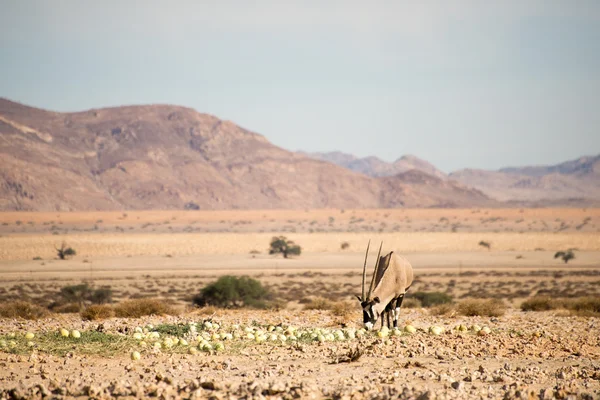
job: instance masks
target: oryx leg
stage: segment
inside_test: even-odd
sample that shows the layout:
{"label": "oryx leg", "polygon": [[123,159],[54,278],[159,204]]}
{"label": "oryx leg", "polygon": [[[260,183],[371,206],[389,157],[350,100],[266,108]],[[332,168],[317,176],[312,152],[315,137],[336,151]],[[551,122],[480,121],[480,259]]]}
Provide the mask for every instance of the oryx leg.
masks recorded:
{"label": "oryx leg", "polygon": [[393,314],[393,322],[394,328],[397,328],[398,324],[398,320],[400,313],[401,304],[402,304],[404,297],[404,293],[397,298],[393,301],[395,302]]}
{"label": "oryx leg", "polygon": [[386,324],[389,329],[391,327],[390,323],[390,319],[391,315],[390,317],[391,312],[390,311],[392,310],[387,310],[386,315]]}
{"label": "oryx leg", "polygon": [[[397,326],[396,320],[397,322],[396,309],[397,299],[395,298],[393,299],[392,299],[388,305],[389,310],[388,317],[390,313],[392,318],[394,322],[394,327],[398,327]],[[390,322],[388,318],[388,326],[391,330],[392,327]]]}

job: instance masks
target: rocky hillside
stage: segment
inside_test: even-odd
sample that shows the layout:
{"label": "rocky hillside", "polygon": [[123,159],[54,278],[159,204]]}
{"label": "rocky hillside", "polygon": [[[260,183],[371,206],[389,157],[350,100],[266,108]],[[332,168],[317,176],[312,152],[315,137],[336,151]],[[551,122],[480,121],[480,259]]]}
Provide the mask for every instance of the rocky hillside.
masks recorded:
{"label": "rocky hillside", "polygon": [[163,105],[133,106],[97,109],[73,113],[59,113],[32,108],[0,98],[0,210],[62,210],[158,209],[309,208],[361,208],[439,206],[497,206],[498,202],[460,184],[422,174],[416,179],[409,174],[388,178],[374,178],[274,146],[262,136],[226,121],[182,107]]}

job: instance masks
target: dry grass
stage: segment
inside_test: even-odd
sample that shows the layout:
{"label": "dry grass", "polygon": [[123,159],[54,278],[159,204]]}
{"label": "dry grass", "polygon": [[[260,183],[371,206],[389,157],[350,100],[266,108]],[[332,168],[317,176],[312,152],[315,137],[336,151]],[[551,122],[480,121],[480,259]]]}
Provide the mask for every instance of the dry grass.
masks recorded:
{"label": "dry grass", "polygon": [[[37,333],[35,339],[36,351],[43,353],[56,355],[63,357],[69,353],[73,353],[108,357],[112,357],[119,354],[123,354],[133,347],[137,345],[137,341],[129,336],[104,333],[95,331],[82,331],[80,339],[61,337],[59,333],[55,332],[51,332]],[[10,349],[10,353],[21,354],[31,354],[31,349],[27,344],[27,339],[23,336],[18,336],[13,339],[16,342],[14,347]],[[6,336],[0,335],[0,339],[5,340],[10,339]]]}
{"label": "dry grass", "polygon": [[114,307],[115,316],[122,318],[137,318],[149,315],[176,315],[177,311],[171,306],[165,303],[165,301],[154,299],[133,299],[120,303]]}
{"label": "dry grass", "polygon": [[600,298],[596,297],[564,298],[553,298],[545,296],[537,296],[524,301],[521,305],[521,309],[524,311],[545,311],[561,309],[565,309],[576,315],[583,316],[600,316]]}
{"label": "dry grass", "polygon": [[115,311],[111,306],[107,305],[90,305],[84,310],[80,313],[81,317],[85,320],[100,320],[110,318],[115,316]]}
{"label": "dry grass", "polygon": [[321,297],[316,297],[312,299],[311,298],[310,302],[306,303],[304,307],[307,310],[332,310],[334,306],[334,302],[331,301]]}
{"label": "dry grass", "polygon": [[405,298],[405,299],[402,304],[402,307],[405,308],[420,308],[423,306],[422,305],[421,301],[415,298],[412,298],[408,297],[410,298]]}
{"label": "dry grass", "polygon": [[524,311],[544,311],[553,310],[559,308],[556,300],[552,298],[545,296],[537,296],[524,301],[521,305],[521,309]]}
{"label": "dry grass", "polygon": [[481,316],[496,317],[504,315],[507,308],[503,301],[499,299],[469,299],[463,301],[457,305],[457,312],[462,315],[467,316]]}
{"label": "dry grass", "polygon": [[211,316],[215,314],[220,310],[216,307],[212,306],[208,306],[200,307],[194,306],[194,313],[196,313],[201,316]]}
{"label": "dry grass", "polygon": [[79,313],[81,309],[81,306],[77,303],[66,303],[68,304],[63,304],[52,308],[52,311],[58,313]]}
{"label": "dry grass", "polygon": [[441,304],[434,306],[429,309],[429,312],[431,315],[442,316],[454,314],[456,311],[456,307],[454,304],[446,303],[445,304]]}
{"label": "dry grass", "polygon": [[331,309],[332,314],[336,316],[346,318],[348,317],[359,309],[357,301],[356,304],[354,304],[347,301],[342,301],[334,303]]}
{"label": "dry grass", "polygon": [[438,223],[440,219],[468,221],[473,220],[501,218],[507,221],[554,220],[559,216],[564,220],[580,221],[586,217],[596,217],[600,212],[596,209],[558,208],[531,208],[527,209],[509,208],[498,208],[488,209],[347,209],[343,211],[338,209],[294,210],[210,210],[188,211],[179,210],[129,211],[124,215],[122,211],[82,212],[5,212],[0,214],[0,222],[13,224],[16,220],[30,221],[36,224],[52,221],[68,224],[119,224],[124,225],[133,221],[145,223],[161,224],[167,221],[184,225],[196,223],[211,223],[244,221],[253,223],[272,220],[283,221],[291,220],[302,221],[315,221],[319,223],[328,223],[331,216],[335,217],[335,223],[344,223],[356,218],[387,220],[409,219],[413,221],[425,220]]}
{"label": "dry grass", "polygon": [[[54,246],[59,245],[62,240],[67,240],[84,257],[143,256],[163,256],[168,253],[175,257],[198,254],[216,255],[233,254],[248,255],[250,251],[257,249],[266,249],[273,233],[179,233],[175,234],[143,233],[81,233],[61,235],[60,240],[52,235],[36,233],[25,235],[0,236],[0,260],[30,260],[34,257],[39,256],[45,259],[52,259],[56,256]],[[571,232],[551,233],[533,232],[527,233],[500,232],[485,234],[486,239],[494,242],[494,251],[533,251],[537,248],[555,249],[576,247],[581,251],[591,251],[600,250],[600,236],[596,233]],[[455,233],[441,232],[396,232],[376,234],[378,240],[383,240],[388,248],[405,253],[410,252],[487,251],[477,244],[483,235],[475,232],[459,232]],[[335,253],[340,251],[339,242],[341,238],[349,243],[352,249],[362,250],[369,239],[373,239],[373,233],[362,233],[342,232],[334,235],[329,233],[302,233],[288,234],[289,238],[301,245],[304,253]]]}
{"label": "dry grass", "polygon": [[12,301],[0,305],[0,317],[5,318],[20,318],[30,320],[35,320],[46,317],[50,314],[47,309],[38,305],[23,301]]}

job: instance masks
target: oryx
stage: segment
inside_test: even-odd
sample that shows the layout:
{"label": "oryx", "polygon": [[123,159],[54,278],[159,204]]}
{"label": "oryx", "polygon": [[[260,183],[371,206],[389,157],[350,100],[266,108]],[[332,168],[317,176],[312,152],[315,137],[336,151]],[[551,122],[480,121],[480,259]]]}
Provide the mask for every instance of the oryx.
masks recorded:
{"label": "oryx", "polygon": [[[375,267],[367,295],[365,297],[365,290],[366,270],[370,240],[367,249],[363,268],[362,287],[362,296],[357,296],[361,304],[363,311],[363,321],[365,329],[369,330],[373,328],[378,318],[385,312],[388,328],[390,324],[389,318],[391,313],[393,320],[393,326],[397,328],[397,323],[401,305],[403,301],[405,294],[410,287],[413,281],[413,270],[411,264],[404,258],[393,252],[391,252],[384,256],[381,255],[382,242],[380,246]],[[382,316],[382,328],[385,320]]]}

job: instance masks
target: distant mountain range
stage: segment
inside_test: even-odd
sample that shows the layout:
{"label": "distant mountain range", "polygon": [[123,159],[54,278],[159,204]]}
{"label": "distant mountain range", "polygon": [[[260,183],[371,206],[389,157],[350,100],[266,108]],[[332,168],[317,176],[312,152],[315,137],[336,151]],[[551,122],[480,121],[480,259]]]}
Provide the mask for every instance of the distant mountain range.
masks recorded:
{"label": "distant mountain range", "polygon": [[[373,157],[365,161],[338,152],[333,158],[295,153],[275,146],[262,136],[227,121],[183,107],[166,105],[150,105],[107,108],[71,113],[60,113],[29,107],[0,97],[0,210],[69,211],[143,209],[191,209],[346,208],[433,207],[500,207],[514,204],[514,196],[498,196],[509,183],[515,187],[511,193],[548,193],[552,191],[545,179],[560,180],[561,196],[534,196],[540,205],[587,204],[598,200],[598,160],[566,165],[556,171],[543,174],[535,167],[529,172],[498,171],[458,172],[447,176],[428,163],[413,156],[405,156],[393,163],[386,163]],[[487,182],[498,174],[507,181],[499,183]]]}
{"label": "distant mountain range", "polygon": [[348,169],[374,177],[391,176],[413,169],[435,176],[443,180],[459,182],[468,187],[477,189],[489,197],[509,205],[518,204],[537,206],[551,205],[555,206],[564,205],[580,206],[600,205],[600,155],[583,157],[555,165],[543,166],[508,167],[495,171],[476,169],[465,169],[453,172],[447,175],[428,162],[411,155],[401,157],[391,164],[373,156],[362,158],[336,151],[325,153],[303,153],[313,158],[330,162]]}
{"label": "distant mountain range", "polygon": [[327,153],[309,153],[299,152],[312,158],[330,162],[348,169],[374,177],[392,176],[415,169],[442,179],[446,179],[446,174],[439,170],[427,161],[418,158],[412,155],[406,155],[401,157],[392,163],[386,162],[374,156],[359,158],[349,154],[336,151]]}
{"label": "distant mountain range", "polygon": [[524,201],[542,205],[554,203],[559,204],[600,204],[600,155],[583,157],[551,166],[534,166],[503,168],[497,171],[491,171],[471,169],[465,169],[451,173],[449,177],[469,186],[478,188],[491,197],[501,201]]}

